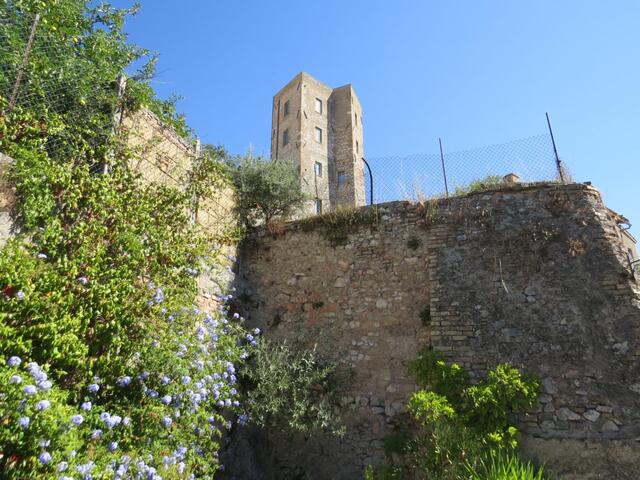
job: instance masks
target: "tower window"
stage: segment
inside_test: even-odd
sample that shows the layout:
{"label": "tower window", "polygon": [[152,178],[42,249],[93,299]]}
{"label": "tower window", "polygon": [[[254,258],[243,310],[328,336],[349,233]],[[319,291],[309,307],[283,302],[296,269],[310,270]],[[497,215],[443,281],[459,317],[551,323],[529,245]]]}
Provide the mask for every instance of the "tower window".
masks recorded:
{"label": "tower window", "polygon": [[289,102],[287,99],[284,104],[283,116],[287,116],[289,113]]}
{"label": "tower window", "polygon": [[314,167],[314,171],[316,176],[318,177],[322,177],[322,164],[318,162],[315,162]]}
{"label": "tower window", "polygon": [[289,133],[287,128],[283,133],[283,146],[284,146],[288,145],[289,141]]}
{"label": "tower window", "polygon": [[356,139],[356,153],[359,153],[359,143]]}
{"label": "tower window", "polygon": [[323,103],[321,99],[317,98],[315,100],[315,111],[318,113],[322,114],[323,108]]}
{"label": "tower window", "polygon": [[358,124],[358,116],[356,112],[355,117],[355,125],[357,128]]}
{"label": "tower window", "polygon": [[321,214],[322,212],[322,200],[318,198],[316,198],[315,201],[315,210],[316,214]]}
{"label": "tower window", "polygon": [[339,171],[338,174],[338,184],[345,184],[346,182],[346,173],[343,171]]}
{"label": "tower window", "polygon": [[317,127],[315,129],[315,138],[316,142],[321,143],[322,143],[322,129],[321,129]]}

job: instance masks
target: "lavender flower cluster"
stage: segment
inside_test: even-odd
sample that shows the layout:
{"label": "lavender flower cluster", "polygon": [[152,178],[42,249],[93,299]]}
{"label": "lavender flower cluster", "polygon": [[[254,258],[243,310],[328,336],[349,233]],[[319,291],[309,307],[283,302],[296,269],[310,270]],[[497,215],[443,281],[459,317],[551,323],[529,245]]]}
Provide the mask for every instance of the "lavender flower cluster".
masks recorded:
{"label": "lavender flower cluster", "polygon": [[[38,459],[41,466],[54,465],[60,480],[78,479],[89,480],[108,473],[108,478],[161,480],[163,472],[172,470],[181,476],[189,471],[190,459],[203,455],[206,446],[219,437],[221,427],[227,423],[221,413],[223,409],[239,407],[236,371],[236,362],[248,357],[247,348],[255,347],[259,329],[243,334],[239,324],[243,320],[238,314],[230,317],[237,321],[226,320],[230,316],[226,307],[221,306],[215,317],[194,307],[186,308],[170,313],[163,307],[165,296],[162,288],[150,284],[152,294],[147,303],[150,308],[157,308],[167,324],[170,335],[149,339],[150,346],[165,351],[173,351],[174,359],[168,359],[158,371],[144,368],[144,360],[139,354],[126,363],[131,371],[108,382],[98,379],[84,387],[86,394],[80,401],[75,411],[65,420],[67,432],[76,429],[93,447],[78,454],[74,451],[66,457],[60,451],[49,449],[51,441],[40,441]],[[99,395],[102,391],[126,397],[134,391],[141,392],[143,400],[164,413],[155,420],[159,429],[156,438],[168,443],[177,442],[181,438],[190,438],[189,445],[178,444],[170,455],[154,456],[148,451],[137,458],[126,455],[116,457],[122,443],[128,441],[128,428],[136,428],[131,417],[98,408],[104,400]],[[16,371],[8,378],[8,383],[20,389],[22,396],[20,403],[23,413],[29,411],[34,413],[20,415],[16,420],[17,427],[27,433],[32,431],[34,422],[52,406],[52,399],[44,398],[53,386],[43,368],[34,362],[26,364],[29,377],[20,374],[19,368],[23,362],[19,357],[11,356],[6,365]],[[245,424],[249,418],[241,415],[238,422]],[[220,296],[220,301],[228,301],[232,295]],[[95,457],[96,452],[103,452],[101,458]],[[194,473],[187,478],[196,478]]]}

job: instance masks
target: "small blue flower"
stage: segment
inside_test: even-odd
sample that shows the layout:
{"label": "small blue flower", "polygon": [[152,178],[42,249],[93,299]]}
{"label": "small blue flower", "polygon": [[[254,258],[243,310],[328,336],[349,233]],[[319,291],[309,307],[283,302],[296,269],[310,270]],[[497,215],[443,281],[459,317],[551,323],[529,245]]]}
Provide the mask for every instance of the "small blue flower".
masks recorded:
{"label": "small blue flower", "polygon": [[46,464],[50,462],[52,457],[51,457],[50,453],[49,453],[45,451],[40,454],[38,458],[39,460],[42,464]]}
{"label": "small blue flower", "polygon": [[162,420],[162,425],[166,427],[170,427],[172,425],[173,421],[171,417],[167,416],[165,416]]}
{"label": "small blue flower", "polygon": [[99,391],[100,387],[98,384],[94,383],[89,385],[88,384],[87,390],[91,393],[95,393]]}
{"label": "small blue flower", "polygon": [[38,382],[37,387],[44,391],[47,391],[51,389],[52,387],[52,382],[48,380],[46,380]]}
{"label": "small blue flower", "polygon": [[108,417],[105,421],[105,423],[109,429],[113,429],[114,427],[118,425],[122,422],[122,418],[117,415],[113,415]]}
{"label": "small blue flower", "polygon": [[191,383],[191,378],[189,376],[185,375],[183,375],[181,381],[183,385],[187,385]]}
{"label": "small blue flower", "polygon": [[172,399],[171,395],[166,394],[168,395],[166,395],[161,398],[163,404],[168,405],[170,404]]}
{"label": "small blue flower", "polygon": [[103,433],[104,432],[100,429],[96,429],[92,431],[90,435],[91,439],[98,439]]}
{"label": "small blue flower", "polygon": [[43,411],[50,407],[50,401],[45,399],[40,401],[36,404],[36,409],[39,411]]}
{"label": "small blue flower", "polygon": [[110,442],[108,446],[108,450],[111,452],[114,452],[118,447],[118,443],[114,441],[112,442]]}
{"label": "small blue flower", "polygon": [[117,385],[121,387],[123,387],[128,386],[131,382],[131,377],[127,376],[121,376],[117,381]]}
{"label": "small blue flower", "polygon": [[48,258],[46,254],[42,253],[38,253],[37,256],[38,259],[45,260]]}
{"label": "small blue flower", "polygon": [[88,278],[84,276],[82,276],[77,279],[80,284],[84,286],[86,286],[89,282]]}
{"label": "small blue flower", "polygon": [[39,446],[42,448],[46,448],[50,446],[51,442],[51,440],[49,439],[43,439],[39,441]]}
{"label": "small blue flower", "polygon": [[28,395],[34,395],[37,393],[37,389],[36,386],[29,384],[31,385],[27,385],[23,388],[23,392]]}
{"label": "small blue flower", "polygon": [[247,424],[249,419],[248,415],[242,414],[238,416],[238,424],[243,426]]}
{"label": "small blue flower", "polygon": [[58,472],[63,472],[67,470],[68,468],[68,463],[65,461],[63,461],[58,464],[57,469]]}
{"label": "small blue flower", "polygon": [[80,408],[85,411],[90,411],[92,407],[92,403],[90,401],[86,401],[81,404]]}
{"label": "small blue flower", "polygon": [[17,356],[12,356],[8,359],[7,364],[12,367],[18,366],[21,364],[22,360]]}
{"label": "small blue flower", "polygon": [[89,463],[79,465],[76,467],[76,471],[82,475],[86,475],[90,473],[93,470],[94,466],[94,462],[90,461]]}
{"label": "small blue flower", "polygon": [[9,383],[12,384],[20,384],[22,381],[22,377],[18,375],[12,375],[9,379]]}
{"label": "small blue flower", "polygon": [[26,429],[27,428],[29,427],[30,423],[30,418],[28,417],[21,417],[18,421],[19,426]]}
{"label": "small blue flower", "polygon": [[256,335],[260,335],[261,332],[260,328],[255,328],[254,330],[254,334]]}
{"label": "small blue flower", "polygon": [[73,415],[71,418],[71,423],[72,423],[77,426],[81,425],[83,423],[84,419],[82,415],[76,414],[78,415]]}
{"label": "small blue flower", "polygon": [[171,381],[171,380],[168,376],[164,375],[161,378],[161,383],[164,385],[168,385]]}
{"label": "small blue flower", "polygon": [[127,416],[122,419],[122,424],[126,426],[129,426],[131,423],[131,418]]}
{"label": "small blue flower", "polygon": [[16,292],[15,297],[19,300],[23,300],[25,298],[25,294],[24,292],[20,290],[21,291]]}

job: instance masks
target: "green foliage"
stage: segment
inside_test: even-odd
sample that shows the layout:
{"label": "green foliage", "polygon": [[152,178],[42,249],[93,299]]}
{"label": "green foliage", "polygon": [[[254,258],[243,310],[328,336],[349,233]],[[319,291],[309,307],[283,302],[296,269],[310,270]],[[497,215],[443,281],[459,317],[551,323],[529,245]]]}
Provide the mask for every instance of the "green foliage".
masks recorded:
{"label": "green foliage", "polygon": [[[59,479],[63,467],[70,477],[78,474],[77,467],[90,469],[94,478],[113,478],[113,468],[125,469],[131,477],[148,476],[151,468],[162,469],[163,478],[212,475],[218,470],[216,451],[227,417],[239,405],[235,369],[248,354],[251,342],[238,321],[228,321],[224,307],[210,315],[195,306],[197,287],[195,277],[203,269],[222,264],[222,254],[189,219],[194,199],[209,196],[225,178],[219,149],[206,149],[202,162],[195,167],[186,191],[142,183],[129,168],[129,151],[111,131],[111,118],[118,101],[112,84],[125,67],[145,52],[126,43],[121,27],[128,12],[82,0],[14,1],[0,5],[1,13],[11,20],[0,24],[12,47],[0,61],[15,68],[21,54],[23,10],[43,13],[37,39],[47,40],[47,50],[35,48],[29,64],[28,100],[7,114],[7,98],[0,97],[0,150],[15,159],[9,174],[17,195],[15,219],[22,232],[5,245],[0,255],[0,469],[6,479]],[[132,80],[124,105],[128,109],[155,98],[143,80]],[[109,175],[96,175],[96,165],[110,164]],[[5,92],[11,79],[0,78],[0,90]],[[4,360],[12,355],[22,357],[21,365]],[[54,103],[50,88],[59,87]]]}
{"label": "green foliage", "polygon": [[241,374],[247,389],[247,398],[244,404],[245,411],[251,421],[260,426],[282,432],[299,432],[310,434],[325,432],[339,435],[344,432],[341,425],[338,393],[343,377],[336,364],[322,356],[315,348],[309,349],[300,343],[277,343],[264,339],[260,339],[246,367],[242,369]]}
{"label": "green foliage", "polygon": [[365,468],[364,477],[365,480],[403,480],[405,477],[403,469],[399,466],[393,466],[385,465],[375,468],[370,465]]}
{"label": "green foliage", "polygon": [[[59,129],[57,122],[34,127],[29,116],[16,111],[0,123],[4,133],[0,147],[16,159],[10,174],[17,191],[17,214],[23,233],[7,243],[0,256],[0,358],[16,355],[45,367],[54,386],[38,389],[37,396],[27,398],[17,384],[0,401],[0,434],[4,451],[0,467],[11,478],[57,478],[53,465],[64,461],[73,467],[93,461],[98,472],[126,451],[134,460],[173,454],[179,446],[197,444],[199,449],[216,452],[222,419],[221,398],[231,406],[237,395],[228,369],[243,356],[242,328],[202,313],[193,306],[197,290],[193,274],[204,266],[219,262],[220,255],[189,220],[190,195],[167,187],[141,184],[125,166],[114,162],[110,175],[94,175],[90,168],[102,150],[83,150],[83,162],[51,160],[37,144],[46,141],[49,129]],[[193,401],[191,382],[202,384],[217,376],[215,395],[211,392],[178,417],[176,411],[180,403]],[[208,475],[217,469],[216,461],[205,461],[193,451],[173,463],[185,462],[185,471]],[[107,429],[99,416],[102,411],[130,419],[127,427]],[[42,414],[34,410],[35,400],[47,399],[52,405]],[[32,417],[28,430],[18,425],[17,411]],[[35,459],[44,450],[52,455],[51,467]],[[73,414],[84,414],[82,426],[70,427]],[[95,410],[81,412],[78,404],[91,400]],[[100,428],[106,433],[98,440],[91,440],[91,431]],[[86,387],[96,382],[101,390],[90,396]],[[126,388],[117,385],[124,376],[133,379]],[[199,436],[191,425],[198,425],[207,435]],[[119,449],[111,453],[107,446],[116,441]],[[85,145],[81,136],[68,145]],[[168,395],[174,403],[166,404],[159,399]],[[50,447],[38,446],[43,438],[50,441]],[[3,377],[17,372],[0,368]],[[186,377],[193,379],[187,384],[179,380]],[[26,400],[27,409],[18,408]]]}
{"label": "green foliage", "polygon": [[460,187],[456,187],[454,191],[453,196],[461,196],[473,193],[476,193],[499,188],[504,185],[501,176],[497,175],[488,175],[482,179],[471,181],[468,185]]}
{"label": "green foliage", "polygon": [[304,218],[300,223],[303,230],[309,231],[319,226],[323,227],[323,235],[328,242],[334,247],[345,244],[348,239],[348,234],[357,227],[364,225],[375,226],[379,223],[380,217],[379,211],[377,207],[364,208],[354,207],[349,208],[341,208],[331,212],[322,215]]}
{"label": "green foliage", "polygon": [[468,372],[457,364],[447,364],[443,359],[440,354],[429,346],[421,351],[417,359],[409,365],[409,372],[414,375],[420,388],[428,388],[437,393],[446,397],[452,401],[454,407],[461,403],[462,393],[470,384]]}
{"label": "green foliage", "polygon": [[402,454],[406,452],[407,445],[410,440],[409,434],[403,431],[398,432],[394,432],[385,436],[384,441],[384,449],[387,454]]}
{"label": "green foliage", "polygon": [[421,352],[418,358],[410,366],[411,373],[415,375],[419,386],[423,388],[412,395],[407,409],[420,428],[419,432],[410,439],[403,450],[404,460],[403,469],[408,478],[466,479],[472,469],[484,467],[482,460],[494,450],[509,454],[517,445],[518,430],[511,423],[511,415],[532,407],[539,393],[539,385],[537,381],[521,375],[518,370],[508,365],[499,365],[489,371],[486,379],[472,384],[466,370],[454,363],[448,364],[430,347]]}
{"label": "green foliage", "polygon": [[301,189],[299,178],[295,167],[291,161],[277,160],[269,161],[259,157],[246,156],[236,158],[230,161],[231,176],[237,192],[237,201],[236,208],[239,216],[244,225],[248,227],[253,227],[263,223],[268,225],[276,218],[285,219],[299,209],[303,204],[306,198]]}
{"label": "green foliage", "polygon": [[544,480],[544,475],[542,467],[537,469],[529,462],[524,462],[514,453],[510,453],[498,451],[491,451],[486,457],[482,459],[477,467],[468,466],[468,470],[470,475],[470,480]]}

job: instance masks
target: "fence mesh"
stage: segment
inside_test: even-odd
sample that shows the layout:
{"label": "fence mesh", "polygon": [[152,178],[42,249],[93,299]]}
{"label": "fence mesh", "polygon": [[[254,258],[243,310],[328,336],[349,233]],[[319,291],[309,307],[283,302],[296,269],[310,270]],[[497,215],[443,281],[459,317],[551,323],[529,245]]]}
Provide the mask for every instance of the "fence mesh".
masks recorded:
{"label": "fence mesh", "polygon": [[[462,151],[427,154],[419,154],[404,156],[371,157],[366,159],[372,171],[373,187],[371,190],[371,178],[365,168],[365,187],[367,203],[380,203],[396,200],[423,200],[428,198],[439,197],[464,193],[469,187],[480,182],[489,185],[501,182],[504,176],[512,173],[517,175],[521,182],[561,181],[552,141],[548,133],[500,144]],[[563,177],[566,181],[568,173],[563,170]]]}
{"label": "fence mesh", "polygon": [[[14,8],[0,7],[0,96],[11,100],[12,104],[36,114],[57,113],[64,116],[66,122],[82,125],[91,118],[89,127],[109,133],[115,128],[120,130],[134,149],[132,164],[141,172],[144,179],[179,187],[188,177],[190,168],[198,156],[198,150],[175,135],[156,118],[141,122],[116,114],[123,92],[118,80],[124,66],[115,65],[105,69],[104,65],[97,65],[78,52],[87,47],[80,38],[65,38],[64,34],[51,30],[36,18],[19,12]],[[524,182],[561,180],[551,136],[543,134],[502,144],[462,151],[415,155],[366,158],[372,172],[364,171],[367,204],[406,199],[418,200],[462,193],[472,182],[495,183],[507,174],[514,173]],[[229,218],[231,211],[230,199],[220,196],[199,207],[199,215],[213,222]],[[65,139],[51,134],[44,147],[62,157],[61,152],[66,146]],[[569,173],[562,169],[564,181]],[[103,77],[95,79],[98,70]]]}
{"label": "fence mesh", "polygon": [[[92,129],[97,140],[116,131],[131,149],[130,165],[139,172],[144,181],[182,188],[187,182],[193,162],[197,161],[200,151],[193,142],[182,139],[174,131],[148,110],[133,112],[122,111],[126,82],[121,81],[124,65],[112,65],[109,58],[89,57],[83,54],[83,49],[101,47],[86,45],[87,39],[71,37],[51,28],[38,17],[25,13],[14,7],[0,5],[0,96],[9,101],[9,108],[21,108],[37,117],[52,114],[60,115],[66,124]],[[232,193],[227,189],[198,203],[196,218],[209,231],[219,231],[232,217]],[[54,158],[66,158],[65,151],[69,146],[64,137],[54,134],[48,135],[42,146]]]}

